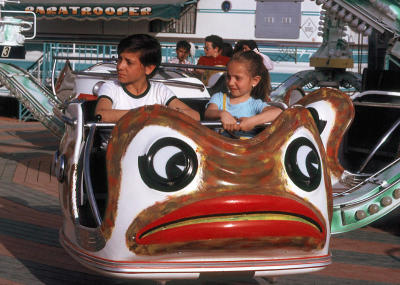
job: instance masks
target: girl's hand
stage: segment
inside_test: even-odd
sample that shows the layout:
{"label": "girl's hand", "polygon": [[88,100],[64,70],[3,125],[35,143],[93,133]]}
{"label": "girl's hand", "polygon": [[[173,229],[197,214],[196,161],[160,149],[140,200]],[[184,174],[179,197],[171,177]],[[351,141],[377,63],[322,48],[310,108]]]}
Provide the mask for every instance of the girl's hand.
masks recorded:
{"label": "girl's hand", "polygon": [[249,131],[253,129],[254,129],[255,126],[251,117],[242,117],[237,120],[240,122],[239,127],[240,130],[245,131]]}
{"label": "girl's hand", "polygon": [[237,124],[237,120],[228,112],[227,111],[223,111],[220,115],[220,118],[224,129],[228,131],[234,131],[239,130],[239,125]]}

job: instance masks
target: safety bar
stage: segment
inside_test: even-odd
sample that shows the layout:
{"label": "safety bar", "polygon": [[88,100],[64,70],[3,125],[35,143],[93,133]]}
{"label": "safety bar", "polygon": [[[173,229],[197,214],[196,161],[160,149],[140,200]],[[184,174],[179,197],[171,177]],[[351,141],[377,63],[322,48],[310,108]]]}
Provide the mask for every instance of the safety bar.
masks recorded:
{"label": "safety bar", "polygon": [[[182,68],[187,69],[185,68],[197,69],[218,70],[222,71],[226,71],[227,69],[226,67],[220,66],[211,66],[201,65],[185,64],[165,63],[161,63],[160,66],[165,67],[169,67]],[[56,60],[90,60],[103,61],[101,60],[108,61],[117,61],[117,58],[113,57],[89,57],[69,56],[53,56],[53,59]]]}
{"label": "safety bar", "polygon": [[[84,123],[84,128],[89,129],[90,129],[94,126],[96,126],[98,128],[112,128],[117,124],[113,123],[93,122],[89,122],[85,124]],[[222,128],[222,122],[220,121],[201,121],[200,124],[209,128]],[[272,124],[269,122],[258,126],[256,127],[266,127],[268,126]]]}
{"label": "safety bar", "polygon": [[400,97],[400,92],[390,91],[373,90],[369,90],[367,91],[361,92],[354,94],[351,96],[349,97],[353,100],[356,100],[354,99],[359,98],[368,95],[385,95],[396,96]]}
{"label": "safety bar", "polygon": [[354,102],[353,100],[353,105],[356,106],[373,107],[387,108],[396,109],[400,109],[400,104],[397,105],[392,103],[388,103],[370,102]]}
{"label": "safety bar", "polygon": [[202,84],[189,82],[185,82],[177,80],[171,79],[150,79],[150,81],[155,82],[160,82],[164,84],[169,85],[180,87],[192,87],[201,91],[202,93],[205,89],[205,86]]}
{"label": "safety bar", "polygon": [[400,117],[392,126],[382,137],[380,141],[375,145],[373,149],[363,163],[357,173],[361,173],[372,158],[376,153],[381,146],[387,141],[390,136],[400,124]]}

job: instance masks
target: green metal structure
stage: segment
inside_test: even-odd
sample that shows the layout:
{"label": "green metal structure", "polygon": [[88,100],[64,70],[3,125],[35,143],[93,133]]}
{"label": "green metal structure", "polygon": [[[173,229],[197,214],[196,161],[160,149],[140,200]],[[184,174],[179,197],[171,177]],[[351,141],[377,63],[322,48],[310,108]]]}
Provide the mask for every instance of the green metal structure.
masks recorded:
{"label": "green metal structure", "polygon": [[287,92],[294,88],[302,88],[303,86],[314,87],[352,88],[357,91],[361,91],[361,76],[355,73],[346,71],[346,68],[350,68],[353,66],[352,55],[347,43],[344,39],[346,29],[351,29],[358,33],[362,34],[369,37],[369,57],[376,56],[377,42],[377,37],[385,37],[388,43],[384,48],[385,50],[384,61],[380,64],[373,66],[369,66],[369,68],[388,70],[400,68],[400,43],[399,39],[400,27],[400,2],[395,0],[315,0],[316,5],[322,5],[321,18],[319,30],[323,40],[322,44],[315,54],[313,54],[310,60],[310,64],[315,69],[294,74],[273,91],[271,98],[275,101],[280,101]]}

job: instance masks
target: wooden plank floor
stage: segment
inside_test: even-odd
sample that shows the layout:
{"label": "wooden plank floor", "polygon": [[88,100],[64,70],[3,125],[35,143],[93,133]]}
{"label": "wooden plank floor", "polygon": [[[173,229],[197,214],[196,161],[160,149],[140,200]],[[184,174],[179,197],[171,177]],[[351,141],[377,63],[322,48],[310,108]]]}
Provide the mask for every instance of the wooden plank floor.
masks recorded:
{"label": "wooden plank floor", "polygon": [[[71,258],[61,247],[58,240],[58,230],[62,222],[58,201],[57,182],[50,172],[50,162],[59,142],[38,122],[22,122],[7,118],[0,118],[0,284],[158,284],[154,281],[131,281],[104,277],[83,267]],[[297,275],[281,277],[271,280],[236,278],[232,276],[229,280],[183,280],[166,282],[168,285],[199,284],[208,284],[212,285],[223,284],[276,284],[358,284],[362,285],[379,284],[383,285],[400,284],[400,226],[399,219],[400,211],[396,211],[384,219],[368,227],[348,233],[335,236],[331,239],[332,244],[333,264],[326,269],[312,274]]]}

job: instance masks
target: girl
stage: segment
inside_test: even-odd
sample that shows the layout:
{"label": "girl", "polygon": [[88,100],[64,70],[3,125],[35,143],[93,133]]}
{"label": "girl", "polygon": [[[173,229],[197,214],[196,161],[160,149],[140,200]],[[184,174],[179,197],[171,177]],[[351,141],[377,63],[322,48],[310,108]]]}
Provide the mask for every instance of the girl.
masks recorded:
{"label": "girl", "polygon": [[270,91],[270,80],[268,71],[263,63],[262,57],[258,54],[252,51],[247,51],[234,54],[227,66],[227,74],[226,79],[229,92],[226,94],[220,92],[213,95],[206,107],[205,118],[212,120],[221,120],[224,129],[230,134],[234,133],[233,137],[238,136],[253,136],[256,134],[253,130],[255,126],[272,121],[281,113],[280,109],[269,105],[264,101],[268,98]]}

